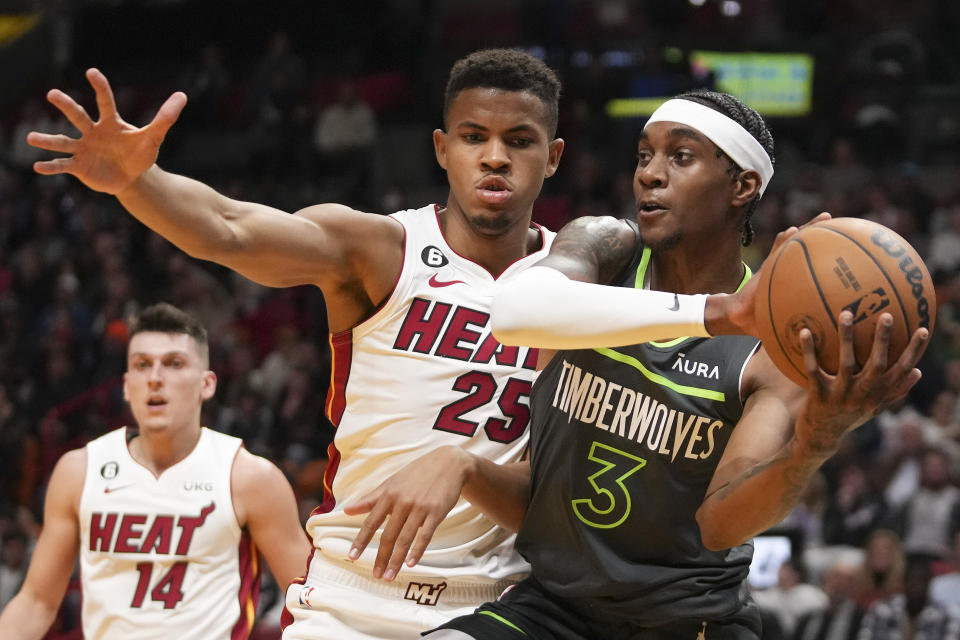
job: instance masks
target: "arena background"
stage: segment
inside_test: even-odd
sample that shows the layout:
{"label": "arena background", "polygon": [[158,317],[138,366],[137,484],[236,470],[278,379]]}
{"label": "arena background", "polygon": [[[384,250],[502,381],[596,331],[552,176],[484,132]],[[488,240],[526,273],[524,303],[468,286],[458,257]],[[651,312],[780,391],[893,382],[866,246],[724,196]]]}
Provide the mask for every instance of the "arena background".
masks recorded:
{"label": "arena background", "polygon": [[[892,528],[902,541],[917,535],[907,514],[924,445],[947,451],[953,461],[953,501],[960,504],[960,327],[957,323],[960,257],[960,4],[951,0],[515,0],[467,1],[395,0],[338,2],[158,0],[67,0],[0,4],[0,606],[14,593],[41,523],[45,483],[59,455],[128,420],[119,389],[126,338],[125,320],[151,301],[168,300],[198,315],[211,330],[213,367],[221,377],[218,395],[205,408],[204,423],[244,438],[248,448],[283,467],[307,513],[317,501],[331,427],[322,413],[328,375],[327,338],[321,294],[313,288],[267,290],[212,264],[192,260],[124,213],[114,199],[93,193],[70,177],[38,177],[29,168],[42,154],[24,143],[28,130],[69,130],[43,98],[49,87],[62,88],[96,112],[83,70],[96,65],[110,78],[126,120],[143,125],[172,90],[185,90],[191,100],[160,153],[161,166],[207,181],[232,196],[290,209],[334,200],[381,213],[445,200],[445,180],[432,155],[430,133],[439,123],[443,85],[451,62],[468,51],[485,46],[517,46],[541,56],[560,73],[564,84],[559,133],[567,142],[564,158],[536,207],[535,219],[555,229],[580,214],[633,215],[631,185],[637,133],[656,100],[694,86],[722,86],[756,103],[770,123],[777,142],[777,173],[755,219],[758,239],[747,255],[756,267],[777,231],[822,211],[877,220],[907,237],[926,259],[937,284],[938,328],[923,363],[924,378],[906,403],[859,429],[813,484],[803,502],[779,528],[785,552],[807,560],[808,582],[818,585],[826,557],[838,550],[859,558],[873,531]],[[49,638],[80,638],[75,582]],[[751,578],[759,590],[772,588],[782,558],[771,541]],[[264,586],[258,637],[275,639],[277,589]],[[953,550],[935,557],[939,573],[957,569]],[[339,126],[321,127],[327,107],[340,102]]]}

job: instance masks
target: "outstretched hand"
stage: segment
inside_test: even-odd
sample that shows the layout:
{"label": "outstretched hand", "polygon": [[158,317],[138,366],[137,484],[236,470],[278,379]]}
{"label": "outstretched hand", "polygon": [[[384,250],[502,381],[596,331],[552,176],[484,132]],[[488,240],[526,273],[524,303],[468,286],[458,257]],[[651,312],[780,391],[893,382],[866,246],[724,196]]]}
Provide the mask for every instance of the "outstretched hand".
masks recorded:
{"label": "outstretched hand", "polygon": [[893,364],[889,365],[889,346],[893,317],[888,313],[882,313],[877,324],[870,356],[858,371],[853,342],[853,314],[846,309],[839,316],[839,367],[835,376],[828,373],[819,366],[813,335],[808,328],[802,329],[799,334],[809,386],[806,401],[797,422],[797,436],[813,456],[822,457],[832,455],[844,435],[888,407],[902,400],[922,376],[917,366],[929,336],[928,328],[920,328],[915,331],[906,348]]}
{"label": "outstretched hand", "polygon": [[466,468],[462,465],[464,452],[456,447],[441,447],[410,463],[379,485],[376,489],[359,500],[344,507],[344,512],[350,515],[368,514],[355,539],[349,554],[350,560],[356,560],[371,541],[376,531],[387,521],[379,540],[378,551],[373,570],[374,577],[390,581],[394,579],[405,561],[408,566],[414,566],[421,558],[439,525],[458,502],[466,479]]}
{"label": "outstretched hand", "polygon": [[136,127],[124,121],[118,113],[112,90],[106,77],[99,70],[91,68],[85,73],[95,92],[99,118],[95,122],[81,105],[58,89],[49,90],[47,97],[81,133],[78,139],[66,135],[30,132],[26,140],[32,146],[54,152],[71,154],[67,157],[35,162],[34,169],[38,174],[48,175],[67,173],[76,177],[91,189],[116,195],[128,188],[137,178],[155,163],[161,145],[167,133],[179,116],[187,100],[185,93],[175,92],[166,100],[150,123],[143,127]]}

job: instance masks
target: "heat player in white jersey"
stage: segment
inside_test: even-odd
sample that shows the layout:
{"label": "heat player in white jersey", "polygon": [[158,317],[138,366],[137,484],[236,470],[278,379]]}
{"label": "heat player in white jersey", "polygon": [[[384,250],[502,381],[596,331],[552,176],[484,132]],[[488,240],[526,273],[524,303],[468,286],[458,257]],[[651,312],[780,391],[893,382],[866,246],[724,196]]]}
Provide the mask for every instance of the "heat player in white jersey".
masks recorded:
{"label": "heat player in white jersey", "polygon": [[298,574],[309,545],[300,527],[292,490],[277,466],[244,450],[240,440],[199,426],[201,403],[215,392],[216,376],[208,370],[206,332],[192,317],[166,303],[147,308],[132,328],[123,390],[139,429],[119,428],[63,456],[56,466],[48,486],[43,527],[23,587],[0,616],[0,638],[24,640],[43,638],[58,610],[79,550],[83,633],[88,639],[196,638],[206,640],[231,640],[248,637],[253,625],[261,572],[259,555],[262,551],[279,584],[288,584]]}
{"label": "heat player in white jersey", "polygon": [[[315,285],[323,291],[334,352],[334,372],[328,400],[331,420],[340,427],[331,456],[326,498],[309,524],[316,548],[303,585],[289,588],[286,601],[293,620],[283,637],[339,640],[409,638],[495,595],[500,586],[525,570],[512,549],[512,540],[465,502],[439,525],[459,497],[459,479],[420,487],[415,477],[383,493],[377,485],[431,448],[477,451],[485,462],[517,464],[526,443],[526,417],[533,356],[527,351],[501,347],[491,339],[487,319],[494,281],[533,262],[549,247],[550,235],[531,223],[533,205],[545,180],[556,171],[564,144],[556,135],[560,85],[554,73],[539,60],[519,51],[496,49],[476,52],[455,63],[448,80],[444,105],[444,128],[433,131],[436,159],[448,175],[449,197],[440,207],[388,216],[361,212],[339,204],[315,204],[291,215],[264,205],[233,200],[192,179],[166,172],[155,164],[160,143],[186,103],[186,95],[174,92],[147,126],[137,129],[120,118],[106,77],[93,68],[86,75],[96,93],[99,117],[95,122],[72,98],[55,89],[47,97],[81,132],[78,138],[32,132],[27,141],[34,146],[69,155],[33,165],[40,174],[70,173],[91,188],[113,194],[130,213],[192,256],[217,262],[267,286]],[[365,543],[389,512],[383,532],[369,547]],[[355,559],[350,555],[354,535],[366,551]],[[420,566],[415,566],[435,527],[438,531]],[[394,553],[378,553],[377,540],[383,540]],[[362,529],[364,510],[371,510],[368,529]],[[444,494],[424,501],[423,491]],[[352,517],[342,507],[353,504]]]}

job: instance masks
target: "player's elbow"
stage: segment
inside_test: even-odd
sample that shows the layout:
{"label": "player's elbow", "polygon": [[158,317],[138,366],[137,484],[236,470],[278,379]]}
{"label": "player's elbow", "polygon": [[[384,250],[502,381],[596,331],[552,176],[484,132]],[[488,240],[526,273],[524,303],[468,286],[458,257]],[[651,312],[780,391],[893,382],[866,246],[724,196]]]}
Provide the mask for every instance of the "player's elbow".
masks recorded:
{"label": "player's elbow", "polygon": [[710,551],[722,551],[737,546],[743,542],[736,529],[729,526],[725,519],[718,517],[717,513],[712,513],[707,505],[701,505],[696,514],[696,520],[699,526],[702,544]]}

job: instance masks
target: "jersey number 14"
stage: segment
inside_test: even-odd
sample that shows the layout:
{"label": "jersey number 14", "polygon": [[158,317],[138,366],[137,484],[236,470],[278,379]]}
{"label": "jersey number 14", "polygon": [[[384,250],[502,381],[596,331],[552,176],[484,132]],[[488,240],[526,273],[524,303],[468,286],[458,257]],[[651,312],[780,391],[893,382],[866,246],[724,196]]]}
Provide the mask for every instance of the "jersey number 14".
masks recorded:
{"label": "jersey number 14", "polygon": [[[164,603],[164,609],[173,609],[184,597],[182,586],[188,562],[180,561],[173,564],[150,591],[151,600]],[[139,575],[138,583],[131,604],[132,608],[141,608],[149,587],[153,571],[153,562],[141,562],[136,565]]]}

